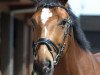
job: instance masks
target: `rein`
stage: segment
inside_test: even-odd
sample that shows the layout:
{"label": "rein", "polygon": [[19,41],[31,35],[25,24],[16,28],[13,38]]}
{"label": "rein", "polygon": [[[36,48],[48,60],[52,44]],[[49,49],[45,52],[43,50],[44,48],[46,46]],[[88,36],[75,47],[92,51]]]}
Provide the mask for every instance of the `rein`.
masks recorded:
{"label": "rein", "polygon": [[[42,45],[46,45],[48,49],[52,56],[54,63],[54,67],[58,64],[59,60],[60,59],[63,52],[65,48],[66,44],[65,41],[66,43],[66,39],[67,35],[71,36],[72,26],[72,21],[70,17],[70,15],[66,21],[65,29],[63,39],[62,37],[63,40],[59,47],[57,47],[55,43],[51,40],[46,38],[39,38],[37,41],[33,42],[33,55],[36,56],[36,51],[38,46]],[[54,58],[53,53],[50,51],[52,51],[51,46],[54,50],[54,53],[55,51],[57,55],[56,58]],[[70,45],[70,42],[68,42],[68,49]],[[43,7],[49,7],[47,5]]]}

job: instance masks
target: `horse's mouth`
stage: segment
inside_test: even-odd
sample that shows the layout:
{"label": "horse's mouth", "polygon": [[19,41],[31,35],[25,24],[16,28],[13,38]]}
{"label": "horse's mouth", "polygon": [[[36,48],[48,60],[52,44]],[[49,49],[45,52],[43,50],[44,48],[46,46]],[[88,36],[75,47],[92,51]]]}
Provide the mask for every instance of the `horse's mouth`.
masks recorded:
{"label": "horse's mouth", "polygon": [[52,73],[50,72],[40,72],[34,71],[33,75],[52,75]]}
{"label": "horse's mouth", "polygon": [[47,66],[43,66],[39,67],[41,66],[38,67],[38,65],[34,65],[33,70],[34,68],[33,73],[33,75],[52,75],[53,71],[53,68],[48,68]]}
{"label": "horse's mouth", "polygon": [[40,71],[35,71],[34,70],[33,75],[52,75],[52,71],[47,69]]}

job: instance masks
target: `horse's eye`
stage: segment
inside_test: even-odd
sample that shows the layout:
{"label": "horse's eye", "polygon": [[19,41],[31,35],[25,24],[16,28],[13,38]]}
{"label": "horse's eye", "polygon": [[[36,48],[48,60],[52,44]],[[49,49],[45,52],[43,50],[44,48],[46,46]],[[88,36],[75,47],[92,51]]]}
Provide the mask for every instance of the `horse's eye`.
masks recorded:
{"label": "horse's eye", "polygon": [[59,25],[66,25],[67,20],[65,19],[61,21]]}
{"label": "horse's eye", "polygon": [[30,18],[27,22],[28,25],[30,26],[34,26],[34,21],[31,19]]}
{"label": "horse's eye", "polygon": [[30,19],[27,21],[28,25],[33,27],[33,31],[34,31],[35,25],[35,21],[32,19]]}

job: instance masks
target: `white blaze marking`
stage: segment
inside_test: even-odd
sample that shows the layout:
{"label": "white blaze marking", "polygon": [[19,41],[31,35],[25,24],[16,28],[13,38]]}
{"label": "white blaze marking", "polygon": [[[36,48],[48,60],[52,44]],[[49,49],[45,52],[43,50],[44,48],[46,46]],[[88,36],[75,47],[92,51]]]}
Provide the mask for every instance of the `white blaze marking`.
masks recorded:
{"label": "white blaze marking", "polygon": [[49,9],[50,8],[43,8],[42,10],[41,17],[42,23],[44,23],[45,24],[48,19],[48,18],[52,16],[52,14]]}
{"label": "white blaze marking", "polygon": [[47,50],[45,48],[45,45],[43,49],[45,50],[43,50],[44,52],[45,55]]}
{"label": "white blaze marking", "polygon": [[45,26],[45,38],[47,34],[47,28]]}
{"label": "white blaze marking", "polygon": [[[48,29],[47,31],[46,25],[43,29],[42,38],[46,38],[46,37],[48,33]],[[45,54],[47,50],[45,44],[43,47],[43,53]]]}

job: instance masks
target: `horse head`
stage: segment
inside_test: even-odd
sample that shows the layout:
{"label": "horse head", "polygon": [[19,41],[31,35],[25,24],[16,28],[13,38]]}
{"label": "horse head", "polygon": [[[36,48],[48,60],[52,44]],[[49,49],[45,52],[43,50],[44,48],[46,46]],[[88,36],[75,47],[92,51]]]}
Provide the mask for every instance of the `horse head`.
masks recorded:
{"label": "horse head", "polygon": [[[62,57],[66,51],[69,45],[67,44],[69,44],[68,39],[70,38],[68,38],[71,34],[70,35],[71,31],[71,22],[72,24],[70,16],[67,11],[66,4],[64,3],[67,3],[67,0],[53,0],[53,2],[52,4],[52,0],[44,0],[41,2],[40,0],[40,5],[38,5],[37,9],[32,17],[32,19],[31,19],[34,26],[33,39],[34,43],[33,44],[33,54],[35,55],[34,60],[34,71],[39,75],[52,75],[54,68],[57,64],[59,61],[60,57]],[[58,4],[56,3],[54,2],[58,2]]]}

